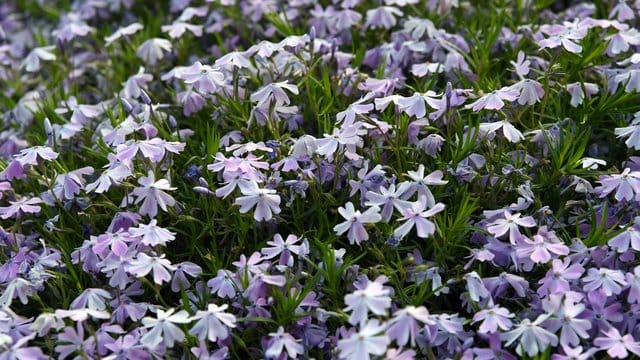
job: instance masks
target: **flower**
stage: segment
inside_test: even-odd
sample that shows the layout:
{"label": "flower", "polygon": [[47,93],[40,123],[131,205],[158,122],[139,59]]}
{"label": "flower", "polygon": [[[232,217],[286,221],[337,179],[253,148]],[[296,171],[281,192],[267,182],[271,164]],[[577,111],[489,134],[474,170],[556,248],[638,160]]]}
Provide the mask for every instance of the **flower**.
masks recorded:
{"label": "flower", "polygon": [[525,352],[531,357],[544,351],[549,345],[554,346],[558,345],[558,340],[557,336],[540,326],[546,319],[548,315],[540,315],[536,320],[532,322],[528,319],[525,319],[512,330],[501,335],[501,339],[505,341],[505,346],[509,346],[517,340],[519,340],[517,349],[516,350],[519,355],[521,355]]}
{"label": "flower", "polygon": [[19,154],[15,156],[16,160],[23,166],[28,165],[38,165],[38,158],[45,159],[43,160],[50,161],[54,160],[58,157],[58,153],[54,151],[50,148],[45,146],[34,146],[29,148],[21,150]]}
{"label": "flower", "polygon": [[171,279],[171,275],[169,271],[175,271],[176,269],[169,260],[166,260],[163,255],[159,257],[151,257],[144,253],[139,253],[135,259],[131,260],[130,264],[127,268],[128,272],[137,277],[143,277],[153,271],[153,279],[156,284],[160,285],[164,282],[169,282]]}
{"label": "flower", "polygon": [[563,294],[570,290],[570,286],[569,281],[578,279],[581,277],[585,270],[580,264],[571,264],[571,259],[565,257],[563,260],[557,259],[552,260],[552,266],[545,275],[546,276],[537,282],[542,285],[538,289],[538,293],[540,296],[544,296],[548,293],[553,294]]}
{"label": "flower", "polygon": [[340,351],[339,355],[341,359],[360,360],[370,360],[370,354],[375,355],[384,355],[389,343],[389,338],[384,334],[380,335],[385,329],[385,324],[380,324],[379,321],[374,319],[369,321],[365,324],[361,324],[361,329],[357,332],[352,334],[346,339],[339,340],[337,346]]}
{"label": "flower", "polygon": [[191,320],[187,312],[183,310],[176,313],[174,308],[171,308],[166,311],[157,308],[156,318],[150,317],[144,317],[141,321],[144,328],[151,329],[139,340],[144,344],[148,346],[153,347],[163,343],[169,348],[173,347],[176,341],[181,342],[185,340],[185,335],[182,329],[174,324],[186,324],[192,321]]}
{"label": "flower", "polygon": [[427,197],[421,196],[418,201],[404,204],[401,212],[403,216],[399,221],[405,221],[404,223],[394,230],[394,235],[401,238],[407,235],[413,228],[415,226],[418,237],[427,238],[435,232],[435,224],[426,219],[433,216],[444,210],[445,205],[441,203],[437,203],[431,208],[427,210]]}
{"label": "flower", "polygon": [[301,255],[302,245],[294,245],[301,239],[291,233],[285,241],[280,234],[275,234],[272,241],[266,243],[272,247],[264,248],[261,251],[265,259],[271,259],[280,254],[279,263],[280,265],[293,266],[294,260],[291,254]]}
{"label": "flower", "polygon": [[363,214],[358,210],[356,211],[353,203],[349,202],[345,204],[345,207],[338,208],[338,212],[346,221],[342,223],[335,225],[333,229],[338,236],[348,231],[347,237],[351,244],[358,244],[369,239],[369,236],[365,229],[364,224],[380,222],[381,218],[379,213],[380,208],[376,206],[369,207]]}
{"label": "flower", "polygon": [[640,191],[640,172],[625,168],[621,174],[605,175],[601,176],[599,180],[602,186],[599,186],[594,189],[601,198],[605,197],[615,190],[616,192],[614,196],[617,201],[630,201],[634,199]]}
{"label": "flower", "polygon": [[348,322],[354,325],[358,323],[362,325],[368,320],[367,315],[369,311],[377,315],[386,315],[388,309],[391,305],[390,290],[383,286],[384,277],[371,281],[366,278],[366,284],[361,288],[345,296],[345,303],[347,306],[343,311],[351,312]]}
{"label": "flower", "polygon": [[230,334],[229,328],[233,328],[236,327],[236,317],[232,314],[225,312],[229,305],[225,304],[218,306],[215,304],[208,304],[208,307],[206,311],[198,311],[192,320],[198,320],[194,326],[189,330],[189,334],[197,337],[201,341],[207,339],[212,342],[216,342],[218,339],[223,340],[227,338]]}
{"label": "flower", "polygon": [[498,306],[493,306],[493,307],[481,310],[474,315],[473,319],[473,323],[482,321],[479,328],[479,332],[486,334],[497,332],[498,328],[502,330],[510,330],[513,324],[511,320],[509,320],[515,316],[508,309]]}
{"label": "flower", "polygon": [[477,100],[470,104],[465,106],[466,109],[472,109],[475,113],[483,109],[492,110],[501,110],[504,106],[504,100],[509,101],[509,102],[514,101],[519,97],[520,93],[519,89],[515,89],[510,87],[504,87],[481,97]]}
{"label": "flower", "polygon": [[167,242],[175,240],[175,236],[176,234],[164,228],[157,226],[157,219],[153,219],[147,224],[139,224],[138,227],[132,227],[128,229],[129,234],[134,237],[141,237],[141,243],[145,245],[152,246],[165,246]]}
{"label": "flower", "polygon": [[150,65],[155,65],[159,60],[163,58],[165,53],[170,52],[172,48],[172,44],[169,40],[161,38],[152,38],[147,40],[139,46],[136,52],[137,56]]}
{"label": "flower", "polygon": [[0,207],[0,218],[7,219],[13,217],[19,217],[24,214],[38,214],[42,208],[36,204],[43,203],[43,200],[37,197],[30,198],[22,197],[15,201],[9,201],[10,206],[6,207]]}
{"label": "flower", "polygon": [[22,62],[20,66],[28,72],[36,72],[40,70],[40,61],[56,61],[56,56],[51,51],[55,49],[55,46],[47,46],[43,47],[38,47],[33,49]]}
{"label": "flower", "polygon": [[300,344],[298,340],[288,333],[284,333],[284,329],[281,325],[276,332],[269,334],[271,343],[264,354],[268,358],[279,358],[282,353],[283,349],[286,349],[288,356],[295,360],[298,356],[298,354],[302,354],[304,351],[304,347]]}
{"label": "flower", "polygon": [[389,337],[390,341],[396,340],[396,343],[400,346],[404,346],[409,342],[412,347],[416,345],[416,339],[421,329],[418,322],[419,321],[425,324],[430,324],[434,323],[427,310],[424,306],[416,307],[412,306],[408,306],[403,309],[397,310],[390,322],[386,333]]}
{"label": "flower", "polygon": [[149,169],[148,176],[139,178],[138,182],[142,187],[133,188],[132,195],[136,197],[135,204],[143,203],[142,204],[139,211],[141,215],[149,215],[150,218],[154,218],[157,214],[157,207],[159,206],[163,211],[167,211],[167,206],[175,206],[175,199],[165,192],[177,189],[170,186],[169,180],[161,179],[155,182],[155,177],[153,172]]}
{"label": "flower", "polygon": [[627,358],[630,352],[640,357],[640,344],[629,334],[622,336],[616,327],[612,327],[607,330],[602,331],[604,336],[595,338],[593,343],[602,350],[606,350],[608,355],[614,358]]}
{"label": "flower", "polygon": [[255,182],[251,182],[244,187],[239,187],[244,196],[237,197],[233,205],[240,205],[240,213],[246,213],[255,206],[255,210],[253,216],[256,221],[266,221],[271,220],[274,214],[279,214],[281,210],[279,206],[281,201],[280,196],[276,194],[276,190],[261,188]]}
{"label": "flower", "polygon": [[105,37],[105,46],[107,47],[120,38],[132,35],[144,28],[143,24],[136,22],[131,24],[124,27],[121,27],[115,31],[112,35]]}
{"label": "flower", "polygon": [[520,213],[512,214],[509,210],[504,210],[503,214],[504,218],[497,218],[487,225],[487,231],[496,237],[500,237],[508,233],[509,233],[509,238],[512,244],[515,244],[516,240],[522,235],[519,230],[519,226],[530,228],[536,226],[535,220],[531,216],[526,216],[522,218]]}
{"label": "flower", "polygon": [[184,80],[185,83],[192,85],[194,89],[204,94],[211,94],[224,85],[224,75],[219,68],[214,68],[208,65],[203,65],[201,62],[197,61],[195,63],[187,68],[182,72],[181,72],[179,77]]}
{"label": "flower", "polygon": [[597,268],[590,268],[586,276],[582,280],[584,284],[583,290],[590,292],[602,289],[607,296],[616,295],[622,293],[623,287],[627,285],[624,275],[620,270],[613,270],[605,268],[595,269]]}

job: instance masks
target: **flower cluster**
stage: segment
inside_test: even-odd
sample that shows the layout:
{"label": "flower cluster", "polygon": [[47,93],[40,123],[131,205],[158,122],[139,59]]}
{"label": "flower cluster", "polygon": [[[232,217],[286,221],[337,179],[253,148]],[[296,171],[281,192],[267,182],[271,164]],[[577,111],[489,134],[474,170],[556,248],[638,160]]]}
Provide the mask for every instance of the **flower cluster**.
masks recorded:
{"label": "flower cluster", "polygon": [[385,0],[283,1],[279,0],[161,1],[111,0],[34,1],[8,0],[0,4],[0,314],[0,359],[85,359],[230,358],[297,359],[571,359],[640,357],[640,137],[640,1],[545,1]]}

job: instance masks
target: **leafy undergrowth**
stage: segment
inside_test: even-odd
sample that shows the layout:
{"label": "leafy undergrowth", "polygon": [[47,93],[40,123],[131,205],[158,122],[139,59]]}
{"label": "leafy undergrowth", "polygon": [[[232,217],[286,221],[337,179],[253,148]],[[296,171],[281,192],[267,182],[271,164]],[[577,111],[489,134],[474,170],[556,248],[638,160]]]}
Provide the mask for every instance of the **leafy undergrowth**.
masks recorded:
{"label": "leafy undergrowth", "polygon": [[640,267],[636,254],[640,248],[640,128],[640,34],[637,29],[640,1],[461,0],[209,1],[62,0],[40,1],[6,0],[0,6],[0,250],[0,359],[149,359],[153,358],[382,359],[577,359],[640,356]]}

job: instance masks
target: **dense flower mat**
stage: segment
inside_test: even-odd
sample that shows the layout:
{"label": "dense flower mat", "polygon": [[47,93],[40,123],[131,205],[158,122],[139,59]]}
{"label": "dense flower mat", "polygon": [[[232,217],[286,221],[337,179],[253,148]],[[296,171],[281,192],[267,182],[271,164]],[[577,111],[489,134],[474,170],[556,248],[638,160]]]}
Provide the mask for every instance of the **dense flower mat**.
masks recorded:
{"label": "dense flower mat", "polygon": [[163,358],[236,359],[576,359],[640,357],[640,161],[640,69],[640,1],[465,0],[217,0],[213,1],[55,0],[7,0],[0,3],[0,327],[0,359],[146,359]]}

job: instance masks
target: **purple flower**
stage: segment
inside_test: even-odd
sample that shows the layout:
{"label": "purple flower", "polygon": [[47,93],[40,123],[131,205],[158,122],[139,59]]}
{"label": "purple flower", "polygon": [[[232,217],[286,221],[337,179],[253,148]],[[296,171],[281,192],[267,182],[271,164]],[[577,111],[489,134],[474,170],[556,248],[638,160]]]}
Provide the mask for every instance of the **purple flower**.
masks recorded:
{"label": "purple flower", "polygon": [[147,176],[139,178],[138,182],[142,187],[133,188],[132,195],[136,197],[135,204],[142,203],[140,210],[140,215],[149,215],[150,218],[154,218],[157,214],[158,205],[163,211],[167,211],[167,206],[175,206],[175,199],[165,192],[175,190],[176,188],[170,186],[169,180],[163,179],[156,181],[153,171],[149,171]]}
{"label": "purple flower", "polygon": [[401,17],[404,13],[399,9],[392,6],[383,6],[373,9],[367,10],[366,17],[366,21],[364,25],[364,29],[378,29],[376,28],[390,29],[395,26],[397,21],[395,17]]}
{"label": "purple flower", "polygon": [[271,337],[269,346],[265,352],[265,356],[268,358],[279,358],[281,355],[284,349],[286,349],[287,355],[295,360],[299,356],[297,355],[304,353],[304,348],[302,344],[290,334],[284,332],[284,329],[281,325],[275,333],[270,333],[269,336]]}
{"label": "purple flower", "polygon": [[30,198],[22,197],[15,201],[9,201],[10,206],[6,207],[0,207],[0,218],[5,219],[9,218],[14,217],[18,218],[24,214],[38,214],[42,208],[36,204],[43,203],[43,200],[37,197]]}
{"label": "purple flower", "polygon": [[384,355],[390,342],[388,337],[384,334],[380,335],[385,329],[385,324],[380,324],[379,321],[374,319],[369,321],[365,324],[361,324],[361,329],[357,332],[352,333],[348,338],[339,340],[337,346],[340,351],[339,355],[341,359],[360,360],[370,360],[370,354],[375,355]]}
{"label": "purple flower", "polygon": [[136,258],[132,260],[130,264],[127,268],[128,272],[137,277],[143,277],[152,272],[154,281],[156,284],[160,285],[165,282],[169,282],[171,279],[170,271],[174,271],[177,269],[171,263],[170,261],[164,258],[164,254],[159,257],[151,257],[144,253],[139,253]]}
{"label": "purple flower", "polygon": [[145,27],[141,24],[136,22],[126,26],[117,29],[112,35],[105,37],[105,45],[106,47],[110,45],[117,40],[123,37],[127,37],[136,33]]}
{"label": "purple flower", "polygon": [[618,330],[614,327],[601,332],[606,336],[594,338],[594,345],[598,347],[602,350],[606,350],[608,355],[614,358],[627,358],[630,352],[640,357],[640,344],[629,334],[622,336]]}
{"label": "purple flower", "polygon": [[231,298],[235,297],[236,291],[236,284],[233,273],[227,270],[219,269],[216,276],[207,282],[207,286],[211,289],[211,293],[216,293],[216,295],[222,298],[226,297],[231,299]]}
{"label": "purple flower", "polygon": [[599,181],[602,185],[595,188],[596,193],[602,198],[606,196],[615,190],[616,192],[614,196],[617,201],[632,201],[640,191],[640,172],[636,171],[632,171],[628,168],[625,168],[621,174],[605,175],[601,176]]}
{"label": "purple flower", "polygon": [[15,156],[16,160],[23,166],[28,165],[38,165],[38,158],[48,161],[54,160],[58,157],[58,153],[54,152],[51,148],[44,146],[35,146],[25,149],[21,150],[19,154]]}
{"label": "purple flower", "polygon": [[619,270],[613,270],[605,268],[595,269],[597,268],[589,268],[587,275],[582,280],[584,284],[584,290],[590,292],[602,289],[606,295],[606,296],[617,295],[622,292],[623,286],[627,286],[624,274]]}
{"label": "purple flower", "polygon": [[556,259],[552,260],[552,267],[548,271],[543,279],[539,280],[540,287],[538,289],[538,293],[540,296],[544,296],[548,294],[563,294],[570,290],[570,286],[569,281],[580,279],[585,270],[580,264],[571,264],[571,259],[567,258],[562,259],[564,260]]}
{"label": "purple flower", "polygon": [[165,53],[170,52],[172,48],[172,44],[169,40],[161,38],[152,38],[147,40],[139,46],[136,52],[137,56],[150,65],[154,65],[160,60],[164,57]]}
{"label": "purple flower", "polygon": [[338,209],[339,214],[346,220],[345,222],[335,225],[333,229],[338,236],[348,231],[347,237],[351,244],[358,244],[369,239],[369,236],[365,229],[364,224],[375,223],[381,221],[381,217],[379,213],[380,208],[376,206],[369,207],[363,214],[358,210],[356,211],[354,206],[350,201],[344,205],[346,206]]}
{"label": "purple flower", "polygon": [[[566,90],[571,96],[570,103],[572,107],[576,107],[584,102],[585,95],[585,91],[587,97],[590,98],[595,95],[598,94],[599,90],[597,84],[589,83],[577,83],[571,83],[566,85]],[[618,129],[616,129],[616,135],[618,135]]]}
{"label": "purple flower", "polygon": [[548,25],[546,24],[541,27],[540,31],[551,36],[538,41],[539,49],[554,48],[561,46],[566,50],[572,53],[578,53],[582,52],[582,46],[576,43],[587,35],[587,28],[569,28],[562,25]]}
{"label": "purple flower", "polygon": [[435,232],[435,224],[426,218],[432,217],[444,210],[445,205],[441,203],[437,203],[431,208],[427,210],[427,197],[421,196],[418,201],[404,204],[401,212],[403,216],[399,221],[405,221],[404,223],[394,230],[394,235],[401,238],[407,235],[413,228],[415,226],[418,237],[427,238]]}
{"label": "purple flower", "polygon": [[565,244],[560,242],[546,241],[545,237],[535,234],[532,239],[521,237],[516,249],[516,255],[520,258],[527,258],[536,263],[547,263],[554,257],[562,255],[569,255],[569,249]]}
{"label": "purple flower", "polygon": [[395,340],[398,345],[403,346],[409,343],[413,347],[416,343],[416,339],[421,329],[419,322],[426,324],[433,324],[434,322],[431,318],[427,309],[423,306],[418,307],[408,306],[403,309],[398,310],[394,313],[394,317],[390,320],[388,328],[386,332],[390,341]]}
{"label": "purple flower", "polygon": [[142,244],[150,246],[165,246],[167,242],[175,240],[175,236],[176,234],[164,228],[157,226],[157,219],[152,219],[147,225],[143,224],[139,224],[138,227],[132,227],[128,229],[129,234],[134,237],[140,237]]}
{"label": "purple flower", "polygon": [[519,89],[508,87],[504,87],[481,97],[477,100],[470,104],[465,106],[468,110],[469,108],[476,112],[480,111],[481,109],[494,110],[499,110],[503,108],[505,100],[510,102],[515,100],[519,97],[520,93]]}
{"label": "purple flower", "polygon": [[194,89],[204,94],[210,94],[215,93],[218,88],[224,86],[224,75],[219,68],[214,68],[208,65],[204,65],[198,61],[181,72],[179,77],[186,83],[193,86]]}
{"label": "purple flower", "polygon": [[382,277],[372,282],[366,278],[366,284],[361,288],[356,290],[352,293],[345,296],[345,303],[347,306],[343,311],[352,313],[349,317],[349,323],[354,325],[358,323],[362,325],[368,320],[367,313],[371,312],[377,315],[387,315],[387,309],[391,307],[390,290],[383,286],[384,278]]}
{"label": "purple flower", "polygon": [[409,190],[410,183],[404,182],[399,184],[397,188],[395,184],[390,184],[388,188],[381,186],[379,187],[378,192],[370,191],[366,191],[366,206],[382,206],[381,221],[387,222],[390,220],[395,207],[399,211],[403,210],[401,197]]}
{"label": "purple flower", "polygon": [[548,317],[544,315],[540,315],[536,320],[532,322],[528,319],[524,319],[521,323],[517,325],[515,329],[501,335],[501,340],[506,341],[505,346],[509,346],[518,340],[518,345],[515,351],[520,355],[526,353],[531,357],[544,351],[549,346],[556,346],[558,343],[558,339],[556,335],[543,328],[541,325]]}
{"label": "purple flower", "polygon": [[531,216],[526,216],[522,218],[520,213],[512,214],[509,210],[504,210],[503,214],[504,218],[497,218],[487,225],[487,231],[496,237],[500,237],[508,233],[509,233],[509,238],[512,244],[515,244],[518,239],[523,235],[520,233],[519,226],[529,228],[536,226],[535,220]]}
{"label": "purple flower", "polygon": [[263,188],[259,188],[257,183],[252,182],[245,188],[240,187],[243,195],[235,199],[234,205],[240,205],[240,213],[246,213],[255,206],[254,216],[253,216],[256,221],[266,221],[271,220],[274,214],[279,214],[281,210],[279,206],[281,201],[280,196],[276,194],[276,190]]}
{"label": "purple flower", "polygon": [[264,248],[261,251],[265,259],[270,259],[280,255],[279,261],[279,265],[285,265],[289,267],[293,266],[294,260],[291,254],[301,255],[302,245],[294,245],[301,239],[290,233],[285,242],[280,234],[275,234],[272,241],[266,243],[272,247]]}
{"label": "purple flower", "polygon": [[476,313],[473,318],[473,323],[482,321],[479,328],[479,332],[485,334],[494,333],[498,331],[498,328],[502,330],[510,330],[514,324],[509,320],[515,316],[508,309],[498,306],[494,306],[483,310]]}
{"label": "purple flower", "polygon": [[187,312],[183,310],[175,313],[175,309],[172,308],[165,311],[161,309],[157,309],[157,314],[156,318],[150,317],[143,318],[141,322],[144,328],[151,329],[139,340],[144,344],[153,347],[163,343],[169,348],[173,347],[176,341],[181,342],[185,339],[185,335],[182,329],[174,324],[186,324],[192,321],[191,320]]}
{"label": "purple flower", "polygon": [[580,344],[580,338],[585,339],[589,339],[589,331],[592,326],[589,320],[580,317],[585,309],[585,304],[575,303],[567,298],[563,302],[562,298],[567,294],[561,295],[551,295],[544,302],[548,304],[546,310],[553,312],[553,316],[544,322],[548,330],[554,332],[561,330],[560,339],[561,346],[576,346]]}
{"label": "purple flower", "polygon": [[206,311],[198,311],[192,320],[197,320],[196,324],[189,330],[189,334],[197,337],[201,341],[207,339],[212,342],[216,342],[217,339],[224,340],[231,334],[229,328],[236,328],[236,317],[232,314],[225,312],[229,305],[225,304],[218,306],[210,303]]}

